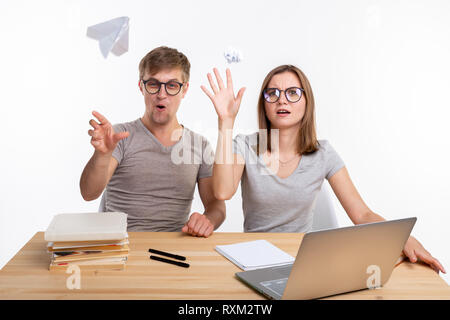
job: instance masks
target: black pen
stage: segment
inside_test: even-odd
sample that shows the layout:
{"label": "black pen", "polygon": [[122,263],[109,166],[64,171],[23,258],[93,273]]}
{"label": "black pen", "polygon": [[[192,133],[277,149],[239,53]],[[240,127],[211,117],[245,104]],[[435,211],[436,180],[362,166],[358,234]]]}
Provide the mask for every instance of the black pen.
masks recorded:
{"label": "black pen", "polygon": [[153,253],[161,255],[172,258],[183,261],[187,260],[186,259],[186,257],[165,252],[154,249],[149,249],[148,251],[151,253]]}
{"label": "black pen", "polygon": [[190,266],[189,264],[180,262],[167,259],[156,256],[151,255],[150,258],[151,259],[172,264],[183,267],[188,268]]}

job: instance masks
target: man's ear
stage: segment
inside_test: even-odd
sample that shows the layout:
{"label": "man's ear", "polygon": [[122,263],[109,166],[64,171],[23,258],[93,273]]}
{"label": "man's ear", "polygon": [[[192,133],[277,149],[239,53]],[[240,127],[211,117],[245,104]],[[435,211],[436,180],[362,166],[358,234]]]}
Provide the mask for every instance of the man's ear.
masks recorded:
{"label": "man's ear", "polygon": [[189,86],[189,82],[186,82],[183,86],[183,87],[182,97],[183,99],[186,94],[188,90]]}
{"label": "man's ear", "polygon": [[140,90],[142,94],[144,94],[143,89],[142,85],[143,86],[141,79],[140,81],[139,79],[138,85]]}

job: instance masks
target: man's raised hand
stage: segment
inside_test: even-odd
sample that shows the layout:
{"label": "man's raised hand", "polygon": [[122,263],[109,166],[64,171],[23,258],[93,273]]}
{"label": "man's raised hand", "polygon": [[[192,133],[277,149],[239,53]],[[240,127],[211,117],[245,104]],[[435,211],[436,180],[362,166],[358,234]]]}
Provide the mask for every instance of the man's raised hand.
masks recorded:
{"label": "man's raised hand", "polygon": [[123,132],[115,133],[113,128],[109,121],[101,114],[99,112],[93,111],[92,114],[98,119],[99,123],[92,119],[89,121],[90,125],[95,129],[87,131],[90,137],[91,135],[91,143],[97,152],[104,154],[112,154],[117,145],[119,141],[129,136],[129,132]]}

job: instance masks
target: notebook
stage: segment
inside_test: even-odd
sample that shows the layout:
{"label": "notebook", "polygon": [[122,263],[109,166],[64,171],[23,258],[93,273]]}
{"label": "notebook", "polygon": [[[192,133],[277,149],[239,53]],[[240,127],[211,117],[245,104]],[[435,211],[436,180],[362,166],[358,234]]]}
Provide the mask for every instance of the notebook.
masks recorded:
{"label": "notebook", "polygon": [[244,271],[275,266],[279,266],[293,263],[295,259],[291,256],[266,240],[256,240],[254,241],[244,242],[226,245],[216,245],[215,250],[228,259]]}
{"label": "notebook", "polygon": [[127,230],[127,217],[126,213],[116,212],[100,213],[96,212],[94,213],[67,213],[55,215],[45,233],[45,241],[49,242],[84,241],[111,240],[124,239],[128,237]]}

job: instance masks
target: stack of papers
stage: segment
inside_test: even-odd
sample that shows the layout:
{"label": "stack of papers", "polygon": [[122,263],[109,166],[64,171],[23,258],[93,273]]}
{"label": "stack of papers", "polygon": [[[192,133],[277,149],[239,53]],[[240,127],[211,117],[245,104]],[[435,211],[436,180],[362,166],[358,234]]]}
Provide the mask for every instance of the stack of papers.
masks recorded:
{"label": "stack of papers", "polygon": [[227,245],[217,245],[215,249],[218,252],[235,264],[244,271],[257,269],[275,266],[279,266],[293,263],[295,259],[291,256],[269,242],[265,240],[257,240],[253,241],[245,242]]}
{"label": "stack of papers", "polygon": [[114,269],[124,270],[129,251],[129,244],[127,231],[127,215],[120,212],[107,212],[105,213],[89,213],[59,214],[54,217],[45,233],[45,240],[48,242],[47,249],[52,255],[49,270],[64,270],[71,265],[75,264],[82,269]]}

